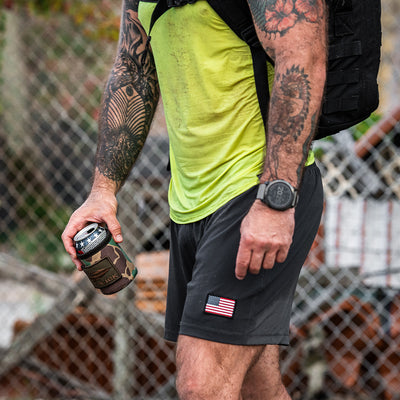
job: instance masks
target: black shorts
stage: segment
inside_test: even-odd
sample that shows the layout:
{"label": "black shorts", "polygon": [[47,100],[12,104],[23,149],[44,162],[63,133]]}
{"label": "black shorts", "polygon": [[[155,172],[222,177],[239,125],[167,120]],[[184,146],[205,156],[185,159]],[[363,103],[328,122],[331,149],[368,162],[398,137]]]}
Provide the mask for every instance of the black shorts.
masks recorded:
{"label": "black shorts", "polygon": [[165,339],[175,342],[180,334],[228,344],[247,345],[276,344],[289,345],[289,324],[293,299],[300,271],[310,249],[319,226],[323,205],[323,191],[319,168],[314,164],[305,168],[302,184],[299,193],[299,202],[295,211],[295,230],[292,244],[286,262],[275,265],[271,270],[263,270],[257,275],[247,274],[244,280],[238,280],[235,276],[235,266],[240,237],[240,225],[256,197],[257,185],[227,203],[213,214],[198,222],[181,225],[172,222],[171,229],[170,267],[169,274],[165,331]]}

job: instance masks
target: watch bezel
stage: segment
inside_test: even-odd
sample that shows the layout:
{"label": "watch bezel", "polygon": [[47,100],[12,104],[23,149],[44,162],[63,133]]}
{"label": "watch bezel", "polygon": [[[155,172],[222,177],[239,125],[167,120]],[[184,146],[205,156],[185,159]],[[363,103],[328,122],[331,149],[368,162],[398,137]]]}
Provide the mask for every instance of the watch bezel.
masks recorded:
{"label": "watch bezel", "polygon": [[[260,183],[259,188],[257,195],[257,199],[259,199],[269,207],[276,210],[280,211],[284,211],[291,208],[296,207],[298,200],[297,190],[288,182],[283,180],[275,180],[273,181],[269,181],[262,183]],[[279,204],[269,197],[272,188],[277,185],[283,185],[288,188],[291,195],[291,197],[287,202],[283,203],[279,203]]]}

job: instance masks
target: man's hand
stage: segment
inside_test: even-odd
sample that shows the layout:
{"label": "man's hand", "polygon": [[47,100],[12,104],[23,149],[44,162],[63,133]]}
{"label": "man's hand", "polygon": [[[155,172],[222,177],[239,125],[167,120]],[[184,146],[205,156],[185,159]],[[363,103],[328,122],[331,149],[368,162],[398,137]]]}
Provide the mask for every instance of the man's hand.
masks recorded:
{"label": "man's hand", "polygon": [[112,235],[115,242],[119,243],[123,240],[121,232],[121,227],[116,217],[117,209],[117,201],[115,195],[109,191],[100,190],[96,191],[92,191],[86,201],[72,215],[61,237],[65,248],[71,257],[73,262],[80,271],[82,268],[82,262],[77,258],[73,240],[74,235],[91,222],[104,223],[106,224]]}
{"label": "man's hand", "polygon": [[247,273],[256,274],[260,272],[261,268],[270,269],[274,266],[275,262],[284,262],[287,256],[291,244],[294,231],[294,208],[284,211],[276,211],[263,204],[260,200],[256,200],[241,224],[241,238],[236,263],[235,276],[240,280],[244,279]]}

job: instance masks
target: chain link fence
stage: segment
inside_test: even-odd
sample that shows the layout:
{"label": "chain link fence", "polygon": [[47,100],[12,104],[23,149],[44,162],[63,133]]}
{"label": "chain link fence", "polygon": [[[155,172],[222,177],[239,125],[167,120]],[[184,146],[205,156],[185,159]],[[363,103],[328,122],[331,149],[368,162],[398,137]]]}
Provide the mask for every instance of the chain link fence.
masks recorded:
{"label": "chain link fence", "polygon": [[[98,294],[81,274],[75,271],[61,244],[60,235],[72,211],[84,201],[90,189],[93,161],[96,148],[97,115],[102,91],[115,54],[115,36],[99,36],[98,32],[112,30],[106,22],[118,25],[119,1],[101,1],[95,14],[85,24],[76,16],[60,13],[41,15],[17,8],[1,9],[0,24],[0,267],[0,399],[177,399],[174,387],[174,346],[162,340],[168,258],[168,141],[161,102],[148,140],[137,164],[119,195],[120,207],[118,216],[123,228],[125,249],[140,270],[135,283],[117,295],[108,297]],[[383,49],[380,75],[381,105],[373,117],[354,129],[313,144],[324,180],[326,199],[322,224],[300,278],[292,316],[292,345],[282,350],[282,370],[285,383],[293,399],[400,399],[400,175],[400,104],[398,98],[400,86],[400,30],[397,21],[400,16],[400,6],[397,0],[383,0]]]}

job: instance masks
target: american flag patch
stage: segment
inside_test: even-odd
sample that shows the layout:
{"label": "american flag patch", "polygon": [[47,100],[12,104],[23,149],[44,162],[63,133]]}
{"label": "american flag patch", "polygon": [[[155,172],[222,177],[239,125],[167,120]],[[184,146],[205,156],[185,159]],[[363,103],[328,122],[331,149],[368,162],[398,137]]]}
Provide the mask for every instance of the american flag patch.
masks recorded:
{"label": "american flag patch", "polygon": [[212,295],[208,295],[208,296],[204,311],[207,313],[212,314],[223,316],[230,318],[232,318],[235,308],[236,300],[234,300],[222,297]]}

